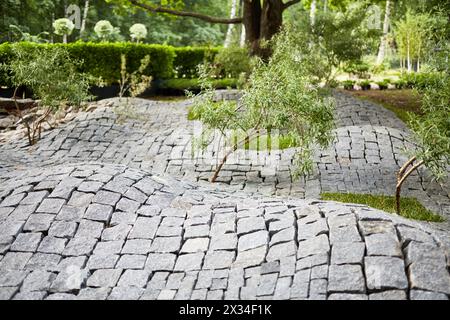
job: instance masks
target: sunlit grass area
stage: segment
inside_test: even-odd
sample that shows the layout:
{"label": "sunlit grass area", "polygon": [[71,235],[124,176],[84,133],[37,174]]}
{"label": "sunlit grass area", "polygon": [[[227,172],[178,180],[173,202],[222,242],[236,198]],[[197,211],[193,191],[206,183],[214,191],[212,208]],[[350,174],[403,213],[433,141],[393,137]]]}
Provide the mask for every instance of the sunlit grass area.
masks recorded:
{"label": "sunlit grass area", "polygon": [[409,120],[409,113],[421,114],[421,98],[418,93],[410,89],[402,89],[400,90],[373,90],[347,91],[352,95],[362,99],[370,101],[381,105],[387,109],[395,113],[397,117],[407,124]]}
{"label": "sunlit grass area", "polygon": [[[363,204],[378,209],[391,213],[395,213],[395,197],[391,196],[365,194],[343,193],[322,193],[320,197],[324,200],[329,200],[347,203]],[[402,197],[401,200],[401,216],[411,219],[434,222],[443,222],[444,218],[439,215],[428,210],[415,198]]]}

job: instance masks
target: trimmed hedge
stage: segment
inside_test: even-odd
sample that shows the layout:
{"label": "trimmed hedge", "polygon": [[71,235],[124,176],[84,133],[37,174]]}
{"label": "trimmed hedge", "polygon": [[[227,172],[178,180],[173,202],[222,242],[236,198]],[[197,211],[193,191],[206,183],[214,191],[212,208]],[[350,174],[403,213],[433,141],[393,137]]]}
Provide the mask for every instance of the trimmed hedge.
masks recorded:
{"label": "trimmed hedge", "polygon": [[[199,80],[196,78],[191,79],[183,78],[182,79],[178,78],[179,79],[168,79],[161,81],[158,87],[161,89],[173,89],[182,91],[187,90],[200,90],[200,85]],[[223,79],[212,80],[213,87],[217,89],[225,89],[229,87],[236,88],[238,83],[238,79],[228,78]]]}
{"label": "trimmed hedge", "polygon": [[202,63],[207,62],[213,63],[215,57],[219,51],[219,48],[213,47],[179,47],[175,48],[175,52],[174,69],[179,78],[185,77],[188,78],[198,78],[198,73],[197,66]]}
{"label": "trimmed hedge", "polygon": [[[152,76],[155,80],[173,78],[176,72],[178,77],[182,77],[193,78],[197,77],[197,65],[204,62],[205,60],[212,61],[219,50],[216,48],[206,48],[202,47],[196,48],[187,47],[183,48],[176,48],[171,46],[151,44],[117,43],[100,43],[78,42],[66,44],[40,44],[23,42],[18,45],[30,48],[43,49],[52,46],[56,46],[65,47],[74,59],[82,62],[80,66],[80,72],[85,73],[97,78],[101,77],[107,84],[112,84],[117,83],[120,78],[120,74],[121,54],[125,54],[127,58],[127,70],[135,70],[139,67],[141,59],[146,55],[150,55],[151,60],[146,74]],[[11,43],[4,43],[0,45],[0,64],[7,64],[12,57]],[[0,85],[4,85],[8,86],[7,76],[4,72],[0,72]]]}

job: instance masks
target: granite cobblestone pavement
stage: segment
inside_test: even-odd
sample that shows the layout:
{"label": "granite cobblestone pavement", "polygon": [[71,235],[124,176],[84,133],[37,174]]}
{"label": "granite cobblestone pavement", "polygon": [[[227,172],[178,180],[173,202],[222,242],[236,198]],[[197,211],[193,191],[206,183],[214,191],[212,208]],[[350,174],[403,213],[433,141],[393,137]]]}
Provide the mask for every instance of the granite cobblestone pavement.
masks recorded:
{"label": "granite cobblestone pavement", "polygon": [[[220,177],[221,183],[211,185],[204,180],[210,175],[215,157],[214,150],[208,149],[199,157],[191,159],[192,123],[185,119],[189,102],[167,103],[134,100],[132,104],[140,114],[137,118],[123,121],[108,107],[99,107],[94,112],[81,114],[74,120],[46,133],[38,144],[31,148],[15,141],[0,146],[0,299],[376,299],[448,299],[450,295],[450,235],[446,228],[409,220],[364,206],[316,200],[320,191],[361,191],[375,193],[388,192],[399,164],[405,159],[401,152],[401,147],[413,147],[408,141],[408,132],[402,123],[385,110],[337,93],[336,142],[328,149],[316,153],[317,176],[299,181],[291,180],[292,150],[277,151],[263,157],[255,152],[243,152],[237,163],[229,163]],[[426,172],[421,170],[405,188],[405,193],[415,196],[427,206],[437,208],[444,215],[448,214],[448,189],[431,181]]]}

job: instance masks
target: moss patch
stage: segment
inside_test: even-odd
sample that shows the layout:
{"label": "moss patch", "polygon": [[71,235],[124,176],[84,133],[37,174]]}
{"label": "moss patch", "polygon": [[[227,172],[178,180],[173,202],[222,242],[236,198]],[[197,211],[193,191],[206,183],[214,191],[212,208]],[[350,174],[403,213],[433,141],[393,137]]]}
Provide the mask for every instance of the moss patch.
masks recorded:
{"label": "moss patch", "polygon": [[[391,196],[364,194],[342,193],[322,193],[320,197],[324,200],[329,200],[347,203],[351,203],[362,204],[391,213],[395,213],[395,197]],[[443,222],[444,218],[426,209],[417,199],[413,198],[403,197],[401,200],[401,216],[411,219],[418,220],[436,222]]]}

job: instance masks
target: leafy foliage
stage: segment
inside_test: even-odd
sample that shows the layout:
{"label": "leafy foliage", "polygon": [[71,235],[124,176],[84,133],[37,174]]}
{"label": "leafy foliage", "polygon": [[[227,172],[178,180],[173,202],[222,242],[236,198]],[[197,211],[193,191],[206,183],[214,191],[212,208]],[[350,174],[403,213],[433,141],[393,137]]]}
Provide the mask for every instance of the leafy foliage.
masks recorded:
{"label": "leafy foliage", "polygon": [[49,33],[47,32],[40,32],[40,33],[36,35],[32,35],[28,32],[24,32],[21,28],[15,25],[10,25],[9,27],[11,31],[14,35],[14,37],[13,37],[15,41],[26,42],[44,43],[48,43],[48,39]]}
{"label": "leafy foliage", "polygon": [[[205,126],[205,135],[217,128],[223,135],[228,128],[245,132],[249,139],[259,136],[265,132],[276,129],[291,139],[296,148],[296,174],[308,173],[312,171],[311,149],[313,145],[326,146],[332,139],[331,130],[333,126],[333,105],[332,101],[322,96],[319,90],[311,85],[312,75],[308,66],[309,49],[307,43],[301,40],[301,35],[295,27],[288,26],[273,39],[273,55],[266,64],[259,59],[254,70],[250,76],[248,86],[244,90],[239,106],[229,101],[220,102],[219,106],[214,101],[214,93],[211,86],[207,81],[207,73],[203,73],[203,94],[196,97],[194,109]],[[231,151],[235,150],[241,142],[236,142]]]}
{"label": "leafy foliage", "polygon": [[[146,75],[151,75],[154,79],[169,78],[173,76],[173,64],[175,53],[175,48],[168,46],[127,43],[89,43],[77,42],[66,44],[48,44],[18,43],[17,46],[34,50],[51,50],[54,48],[64,48],[72,59],[81,62],[76,66],[79,72],[88,74],[95,79],[101,79],[108,84],[118,83],[120,76],[121,55],[124,54],[128,57],[128,65],[131,71],[139,68],[141,59],[148,55],[150,56],[150,63],[145,72]],[[0,45],[0,63],[8,64],[11,59],[14,59],[15,53],[11,49],[11,44],[6,43]],[[4,74],[0,74],[0,84],[11,85],[7,82],[7,78]]]}
{"label": "leafy foliage", "polygon": [[63,105],[79,105],[84,101],[89,99],[88,91],[89,87],[86,76],[77,72],[76,67],[77,62],[71,59],[68,52],[62,48],[54,47],[48,50],[43,50],[37,47],[26,47],[17,45],[13,45],[11,49],[14,54],[14,58],[10,61],[8,65],[2,65],[2,69],[5,69],[10,75],[10,80],[16,89],[22,86],[29,88],[32,91],[35,98],[40,100],[38,106],[45,109],[42,115],[32,114],[23,115],[21,110],[18,107],[15,114],[20,117],[27,130],[28,141],[32,146],[36,141],[37,135],[40,136],[42,122],[53,112],[60,108]]}
{"label": "leafy foliage", "polygon": [[174,49],[176,55],[173,63],[175,72],[178,78],[198,78],[199,75],[198,70],[198,66],[201,64],[211,64],[219,50],[220,49],[213,47],[178,47]]}
{"label": "leafy foliage", "polygon": [[26,47],[15,44],[11,47],[14,57],[8,64],[3,66],[10,74],[11,83],[16,87],[25,86],[31,90],[36,98],[41,100],[40,105],[56,109],[63,103],[74,105],[78,105],[82,102],[88,99],[88,84],[86,76],[77,72],[77,68],[78,62],[70,57],[69,52],[60,47],[54,47],[44,50],[38,47]]}
{"label": "leafy foliage", "polygon": [[233,46],[226,48],[221,48],[218,53],[215,57],[214,62],[214,67],[216,70],[217,76],[222,77],[235,78],[239,78],[242,73],[249,75],[251,68],[251,60],[247,49]]}
{"label": "leafy foliage", "polygon": [[336,12],[330,11],[325,12],[321,11],[317,13],[314,24],[311,24],[309,17],[305,14],[298,21],[299,28],[298,30],[304,34],[304,41],[308,42],[312,57],[310,66],[319,80],[325,80],[328,82],[334,77],[334,73],[344,64],[349,65],[361,64],[362,56],[370,51],[374,45],[374,41],[379,35],[379,31],[368,30],[365,23],[366,14],[365,5],[356,5],[350,6],[344,11],[340,11]]}
{"label": "leafy foliage", "polygon": [[[185,90],[196,91],[201,91],[202,81],[197,78],[177,78],[173,79],[169,79],[163,80],[158,83],[158,87],[162,89],[167,89],[176,90],[184,92]],[[214,89],[219,89],[236,88],[238,84],[238,80],[231,78],[227,78],[225,79],[213,79],[209,81]]]}
{"label": "leafy foliage", "polygon": [[121,56],[121,78],[119,82],[120,87],[120,91],[119,96],[122,97],[128,93],[131,97],[135,97],[144,92],[150,85],[152,78],[144,74],[150,62],[150,56],[146,55],[141,61],[139,68],[131,73],[127,71],[127,64],[126,57],[123,53]]}
{"label": "leafy foliage", "polygon": [[417,158],[424,161],[426,166],[432,171],[436,178],[444,178],[448,173],[447,169],[450,164],[450,77],[449,73],[443,73],[436,83],[423,89],[423,101],[422,108],[423,116],[412,115],[411,125],[414,132],[416,140],[419,145],[416,154]]}

